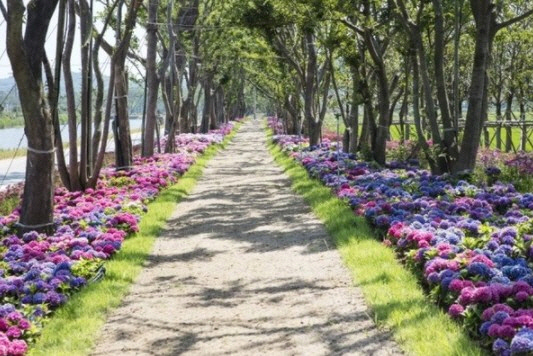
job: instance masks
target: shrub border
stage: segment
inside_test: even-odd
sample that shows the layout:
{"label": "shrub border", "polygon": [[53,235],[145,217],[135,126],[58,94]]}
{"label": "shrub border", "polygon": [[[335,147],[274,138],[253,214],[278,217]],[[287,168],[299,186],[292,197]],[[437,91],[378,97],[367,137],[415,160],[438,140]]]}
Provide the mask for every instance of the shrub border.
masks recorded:
{"label": "shrub border", "polygon": [[293,190],[304,198],[318,218],[322,221],[333,240],[353,278],[354,284],[360,287],[377,325],[391,330],[394,339],[407,354],[424,356],[431,355],[449,355],[474,356],[487,354],[463,329],[427,298],[415,275],[400,264],[392,250],[379,242],[373,229],[363,217],[355,216],[353,210],[343,201],[334,195],[330,189],[317,180],[310,177],[304,167],[281,150],[272,140],[273,132],[267,128],[267,140],[268,148],[275,161],[291,179]]}
{"label": "shrub border", "polygon": [[119,252],[110,260],[105,263],[106,274],[102,281],[87,286],[80,291],[74,294],[66,304],[55,311],[53,316],[48,319],[35,343],[30,344],[28,355],[67,355],[72,356],[89,354],[94,346],[99,335],[99,331],[104,324],[109,313],[114,309],[118,307],[141,271],[157,237],[178,203],[186,197],[193,189],[208,163],[217,153],[231,142],[241,127],[242,122],[236,122],[232,132],[225,137],[222,143],[210,146],[196,161],[183,176],[179,178],[176,184],[162,191],[155,200],[148,205],[148,212],[142,216],[139,226],[139,232],[127,238]]}

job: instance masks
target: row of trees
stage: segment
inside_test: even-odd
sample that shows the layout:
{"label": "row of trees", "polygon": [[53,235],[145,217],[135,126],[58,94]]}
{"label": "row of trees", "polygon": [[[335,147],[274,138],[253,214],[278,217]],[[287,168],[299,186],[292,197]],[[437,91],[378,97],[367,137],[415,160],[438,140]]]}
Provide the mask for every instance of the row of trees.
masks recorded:
{"label": "row of trees", "polygon": [[[345,148],[353,152],[361,151],[382,165],[386,159],[385,149],[393,120],[397,115],[402,122],[408,117],[414,119],[419,147],[429,162],[434,173],[460,172],[474,169],[483,126],[487,120],[491,104],[495,105],[497,118],[513,119],[513,107],[519,105],[523,120],[531,97],[531,44],[533,7],[528,1],[460,0],[429,0],[421,1],[399,0],[356,0],[348,1],[326,0],[307,1],[257,0],[232,0],[227,2],[224,18],[248,28],[250,39],[264,44],[261,71],[251,79],[276,106],[276,111],[285,118],[288,131],[293,133],[306,132],[312,144],[317,144],[328,104],[336,103],[347,128]],[[466,121],[462,132],[459,120],[464,117]],[[467,103],[467,112],[463,114],[463,103]],[[433,146],[427,143],[431,138]]]}
{"label": "row of trees", "polygon": [[[174,135],[198,130],[204,132],[216,128],[230,117],[243,116],[245,112],[245,82],[237,62],[223,63],[228,58],[215,53],[216,47],[223,48],[224,44],[217,42],[216,32],[208,30],[211,13],[216,9],[216,1],[182,0],[102,0],[95,4],[104,11],[96,12],[94,0],[31,0],[26,6],[24,0],[7,0],[6,4],[0,0],[0,9],[7,23],[6,47],[17,86],[28,140],[26,178],[19,229],[21,233],[30,230],[49,231],[53,229],[53,203],[55,160],[62,184],[71,191],[82,191],[96,186],[104,161],[108,137],[113,129],[115,140],[115,162],[117,169],[128,169],[132,166],[133,153],[128,114],[128,86],[131,69],[136,67],[143,77],[146,87],[145,118],[142,136],[142,156],[153,156],[156,145],[157,107],[162,103],[165,109],[164,129],[168,137],[165,152],[174,152]],[[68,118],[68,156],[64,151],[63,139],[58,118],[58,99],[60,95],[60,83],[64,83]],[[80,54],[82,71],[81,88],[75,88],[71,66],[72,55],[75,50]],[[53,56],[44,49],[52,19],[57,19],[56,51]],[[145,39],[135,37],[135,29],[144,28],[146,35],[146,55],[140,55]],[[108,64],[109,76],[101,63],[103,57]],[[75,48],[75,37],[80,39],[81,46]],[[114,34],[114,43],[108,40]]]}
{"label": "row of trees", "polygon": [[[29,146],[26,183],[22,208],[21,229],[52,228],[54,153],[62,183],[70,190],[83,190],[95,186],[102,166],[108,135],[114,129],[116,167],[123,170],[131,166],[133,155],[128,117],[128,68],[136,67],[146,83],[145,120],[143,127],[142,156],[153,155],[156,146],[157,106],[163,104],[165,133],[170,136],[165,151],[172,153],[175,133],[196,130],[205,132],[231,117],[245,115],[248,95],[255,90],[272,111],[284,118],[287,132],[308,134],[311,144],[319,143],[322,124],[328,111],[335,106],[346,125],[345,150],[362,153],[381,164],[386,162],[386,144],[393,120],[414,119],[420,149],[428,160],[434,173],[457,172],[473,169],[484,123],[488,120],[489,107],[495,106],[497,118],[514,119],[513,107],[519,106],[523,120],[531,97],[531,39],[533,6],[526,0],[423,0],[293,0],[95,0],[104,10],[96,14],[94,0],[32,0],[25,6],[23,0],[0,0],[0,9],[7,22],[7,50],[19,92]],[[69,129],[68,160],[64,153],[58,117],[58,100],[62,80],[66,89]],[[54,12],[57,16],[56,50],[52,67],[44,45]],[[83,67],[81,88],[74,88],[70,64],[73,51],[79,51]],[[107,57],[110,75],[106,80],[100,61]],[[145,40],[135,37],[135,28],[145,28]],[[76,35],[80,38],[81,48],[73,48]],[[460,118],[466,118],[465,131],[460,130]],[[468,103],[465,116],[462,103]],[[113,32],[115,41],[107,40]],[[139,54],[144,47],[147,55]],[[81,127],[79,138],[76,128]]]}

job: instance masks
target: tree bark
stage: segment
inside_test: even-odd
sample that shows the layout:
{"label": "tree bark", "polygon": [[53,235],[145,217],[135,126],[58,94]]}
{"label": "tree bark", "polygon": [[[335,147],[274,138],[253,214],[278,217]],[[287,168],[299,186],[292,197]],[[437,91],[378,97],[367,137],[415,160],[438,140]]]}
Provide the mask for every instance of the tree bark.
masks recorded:
{"label": "tree bark", "polygon": [[71,70],[71,59],[76,29],[76,23],[75,4],[74,0],[68,0],[68,22],[67,35],[64,53],[63,70],[67,104],[68,127],[69,137],[69,177],[70,185],[66,188],[72,191],[77,191],[81,189],[80,178],[78,172],[78,150],[77,127],[77,118],[75,92]]}
{"label": "tree bark", "polygon": [[469,171],[473,170],[475,166],[480,141],[482,125],[484,120],[485,99],[487,96],[487,71],[490,53],[491,35],[495,29],[491,29],[492,18],[494,15],[490,0],[470,0],[472,10],[476,24],[475,49],[468,103],[469,102],[466,119],[466,124],[458,160],[453,168],[453,172]]}
{"label": "tree bark", "polygon": [[448,97],[446,87],[446,80],[444,72],[444,60],[445,56],[444,51],[445,47],[444,32],[444,22],[441,0],[433,0],[435,16],[435,53],[434,58],[435,64],[435,75],[437,94],[443,128],[443,143],[446,162],[446,169],[448,173],[457,159],[459,153],[456,133],[454,129],[453,121]]}
{"label": "tree bark", "polygon": [[81,188],[85,190],[91,170],[90,164],[91,156],[91,147],[90,143],[91,131],[91,102],[92,94],[91,90],[92,86],[91,79],[92,74],[91,63],[89,59],[91,50],[91,42],[92,34],[91,32],[93,24],[91,22],[92,18],[89,6],[86,0],[79,0],[80,34],[81,45],[80,54],[82,67],[81,78],[81,101],[80,124],[81,128],[80,137],[80,153],[79,172]]}
{"label": "tree bark", "polygon": [[[511,86],[508,93],[507,92],[506,105],[505,118],[507,122],[513,121],[513,109],[512,109],[515,93],[515,87]],[[506,133],[506,137],[505,150],[507,152],[511,152],[513,144],[512,129],[510,125],[506,125],[505,129]]]}
{"label": "tree bark", "polygon": [[314,42],[314,34],[312,30],[308,30],[305,34],[304,41],[305,39],[305,46],[307,53],[307,62],[305,78],[304,95],[304,115],[308,125],[310,145],[313,146],[319,144],[320,132],[320,125],[315,116],[313,111],[316,89],[315,83],[316,77],[315,79],[317,64],[317,59],[316,50]]}
{"label": "tree bark", "polygon": [[33,230],[51,232],[53,228],[53,199],[54,187],[53,180],[54,158],[54,139],[52,118],[49,111],[42,81],[42,67],[45,51],[44,47],[49,24],[58,2],[57,0],[42,1],[34,0],[28,4],[26,27],[24,37],[22,34],[23,20],[25,8],[22,0],[7,0],[7,26],[6,43],[7,51],[17,86],[25,123],[25,131],[28,141],[28,148],[25,183],[21,211],[19,233]]}
{"label": "tree bark", "polygon": [[157,15],[159,3],[159,0],[150,0],[148,7],[147,41],[146,75],[147,77],[147,99],[146,123],[143,140],[144,140],[144,149],[142,153],[143,157],[149,157],[153,155],[154,151],[154,141],[155,129],[157,117],[156,118],[157,103],[159,88],[159,80],[157,74],[156,62],[157,60]]}
{"label": "tree bark", "polygon": [[117,45],[115,49],[114,59],[115,91],[115,102],[117,118],[118,137],[118,147],[115,147],[115,164],[118,169],[129,169],[133,162],[133,156],[130,129],[128,110],[128,76],[125,67],[125,63],[134,27],[136,22],[138,10],[142,4],[142,0],[133,0],[129,3],[126,16],[124,34],[120,28],[120,20],[117,29]]}

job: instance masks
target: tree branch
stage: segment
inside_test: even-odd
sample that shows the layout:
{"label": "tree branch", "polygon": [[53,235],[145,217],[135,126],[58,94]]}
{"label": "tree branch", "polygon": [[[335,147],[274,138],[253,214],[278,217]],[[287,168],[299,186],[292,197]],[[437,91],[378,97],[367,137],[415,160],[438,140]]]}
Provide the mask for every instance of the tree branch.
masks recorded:
{"label": "tree branch", "polygon": [[342,23],[357,33],[362,36],[364,35],[364,30],[352,23],[346,19],[342,19],[341,22]]}
{"label": "tree branch", "polygon": [[[108,42],[103,38],[101,40],[101,48],[110,56],[112,56],[114,52],[115,48]],[[133,52],[130,50],[128,50],[127,55],[127,57],[138,62],[144,66],[146,65],[146,59]]]}
{"label": "tree branch", "polygon": [[291,56],[289,52],[280,39],[276,36],[274,38],[275,42],[275,46],[278,51],[282,54],[282,58],[284,58],[291,64],[298,74],[298,75],[303,82],[305,80],[305,76],[303,70],[299,64]]}
{"label": "tree branch", "polygon": [[523,13],[523,14],[503,22],[496,25],[496,32],[502,29],[510,26],[528,17],[533,14],[533,9],[530,10]]}
{"label": "tree branch", "polygon": [[7,16],[7,11],[5,5],[4,5],[2,0],[0,0],[0,11],[1,11],[3,16],[6,21],[7,21],[8,15]]}

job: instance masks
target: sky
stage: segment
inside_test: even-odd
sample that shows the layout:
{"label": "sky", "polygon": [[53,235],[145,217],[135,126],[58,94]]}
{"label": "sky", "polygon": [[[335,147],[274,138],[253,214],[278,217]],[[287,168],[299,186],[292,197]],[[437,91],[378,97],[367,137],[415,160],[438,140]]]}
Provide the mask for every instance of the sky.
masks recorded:
{"label": "sky", "polygon": [[[12,72],[8,56],[6,52],[6,24],[2,16],[0,14],[0,78],[12,77]],[[57,20],[58,9],[56,12],[50,24],[46,43],[45,47],[52,65],[53,66],[55,55],[55,47]],[[79,19],[77,25],[76,39],[74,44],[71,63],[72,72],[80,72],[81,66],[79,28]],[[101,50],[100,61],[104,74],[109,73],[109,65],[105,66],[108,56]],[[135,33],[139,38],[141,44],[144,44],[145,32],[140,25],[135,32]],[[110,43],[114,44],[114,34],[108,29],[106,38]],[[96,1],[94,3],[95,9],[95,13],[97,13],[103,9],[103,5]],[[95,24],[100,29],[102,25],[98,20]],[[131,71],[132,75],[137,72],[134,68]],[[144,56],[146,54],[141,51],[140,55]],[[23,1],[26,3],[29,1]]]}

